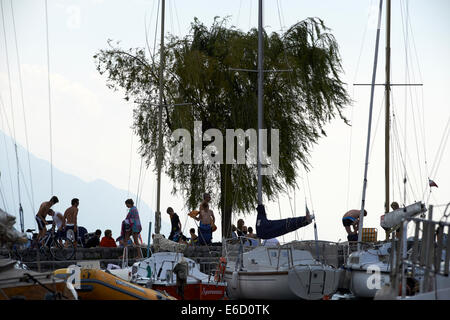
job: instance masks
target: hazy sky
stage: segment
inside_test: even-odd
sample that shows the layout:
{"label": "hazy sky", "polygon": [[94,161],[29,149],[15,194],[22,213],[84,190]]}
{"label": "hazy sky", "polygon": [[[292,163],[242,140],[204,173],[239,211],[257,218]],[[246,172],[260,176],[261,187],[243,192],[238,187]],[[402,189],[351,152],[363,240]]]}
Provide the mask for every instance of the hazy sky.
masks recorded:
{"label": "hazy sky", "polygon": [[[107,46],[107,39],[120,40],[123,48],[145,47],[145,31],[147,27],[150,45],[159,46],[159,28],[155,39],[155,30],[158,1],[130,0],[113,1],[89,0],[82,1],[48,0],[48,15],[53,165],[61,170],[87,180],[104,179],[119,188],[137,193],[140,163],[137,152],[138,140],[131,132],[133,104],[125,101],[121,92],[114,92],[105,87],[106,79],[96,72],[93,55]],[[345,240],[346,233],[340,219],[347,210],[361,207],[361,201],[369,103],[370,87],[353,86],[354,83],[369,83],[372,75],[378,1],[370,0],[291,0],[266,0],[265,4],[264,23],[267,32],[279,32],[308,17],[320,17],[331,30],[339,45],[344,72],[343,77],[354,103],[346,108],[345,114],[352,124],[351,128],[336,118],[326,127],[327,137],[322,137],[311,153],[311,170],[306,177],[303,170],[299,171],[298,189],[282,196],[279,202],[266,203],[269,220],[304,214],[305,198],[317,217],[319,239],[332,241]],[[424,83],[422,88],[393,87],[392,95],[394,135],[391,198],[403,204],[403,174],[402,159],[406,159],[408,175],[407,203],[420,200],[440,205],[450,201],[450,165],[449,146],[440,158],[438,153],[450,114],[448,94],[450,87],[450,2],[446,0],[392,1],[392,83]],[[25,111],[30,153],[50,161],[49,111],[45,0],[2,0],[3,10],[0,47],[1,130],[16,137],[19,143],[26,147],[23,107]],[[212,1],[200,0],[166,0],[166,33],[184,36],[195,16],[210,26],[215,16],[230,16],[230,23],[245,31],[257,26],[257,0]],[[384,207],[384,87],[377,87],[373,115],[372,148],[369,167],[365,226],[379,228],[379,238],[385,238],[378,221]],[[171,206],[178,212],[186,233],[196,224],[186,216],[183,200],[169,194],[172,187],[168,179],[163,177],[161,206],[163,219],[169,220],[164,208]],[[142,199],[156,209],[156,180],[152,170],[147,170],[142,189]],[[376,83],[384,83],[385,23],[384,8]],[[313,227],[309,226],[279,239],[286,241],[296,239],[313,239]],[[428,176],[438,184],[430,197],[427,187]],[[256,212],[244,217],[248,226],[255,226]],[[19,60],[24,96],[22,105],[18,64]],[[214,210],[219,221],[218,199],[213,199]],[[50,196],[50,185],[35,183],[34,188],[47,188]],[[443,206],[436,210],[436,217],[442,216]],[[6,45],[9,63],[10,83],[8,77]],[[10,126],[8,130],[4,117],[6,113]],[[59,188],[71,187],[54,185],[55,194]],[[219,230],[213,240],[221,240]]]}

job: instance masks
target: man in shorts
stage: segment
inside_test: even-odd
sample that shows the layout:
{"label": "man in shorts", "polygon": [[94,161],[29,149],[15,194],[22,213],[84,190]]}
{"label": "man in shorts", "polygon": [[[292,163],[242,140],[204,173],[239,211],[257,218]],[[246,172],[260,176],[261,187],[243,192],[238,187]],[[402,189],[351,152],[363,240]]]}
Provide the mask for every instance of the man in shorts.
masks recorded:
{"label": "man in shorts", "polygon": [[[343,226],[344,226],[347,232],[347,239],[350,241],[357,241],[358,239],[358,231],[360,215],[361,210],[353,209],[344,214],[343,218],[342,219]],[[364,210],[364,211],[364,216],[368,215],[366,210]],[[351,227],[353,227],[353,231],[352,232]]]}
{"label": "man in shorts", "polygon": [[72,230],[74,234],[74,239],[72,239],[75,247],[77,246],[78,231],[77,222],[78,209],[79,203],[79,199],[75,198],[71,200],[71,207],[67,208],[64,214],[63,225],[65,229],[67,237],[69,230]]}
{"label": "man in shorts", "polygon": [[38,237],[38,241],[40,241],[45,235],[47,230],[46,229],[47,221],[45,220],[47,215],[49,211],[53,205],[59,202],[59,199],[55,196],[53,196],[50,200],[42,203],[36,215],[36,220],[38,227],[39,232]]}

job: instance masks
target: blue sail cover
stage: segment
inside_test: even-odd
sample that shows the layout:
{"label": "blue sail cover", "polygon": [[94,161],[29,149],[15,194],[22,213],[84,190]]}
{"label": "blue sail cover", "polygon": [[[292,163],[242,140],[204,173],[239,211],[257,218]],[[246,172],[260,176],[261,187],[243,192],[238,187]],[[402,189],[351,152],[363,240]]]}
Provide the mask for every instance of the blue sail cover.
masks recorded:
{"label": "blue sail cover", "polygon": [[260,204],[257,208],[258,214],[257,216],[256,229],[257,236],[262,239],[269,239],[277,237],[288,233],[294,231],[311,223],[307,221],[305,216],[299,217],[276,220],[269,220],[267,219],[264,205]]}

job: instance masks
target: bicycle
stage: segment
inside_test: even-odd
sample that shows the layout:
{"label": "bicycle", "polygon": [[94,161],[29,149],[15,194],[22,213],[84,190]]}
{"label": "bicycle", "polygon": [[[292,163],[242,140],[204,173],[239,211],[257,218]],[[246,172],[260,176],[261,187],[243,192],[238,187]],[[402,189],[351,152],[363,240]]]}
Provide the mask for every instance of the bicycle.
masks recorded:
{"label": "bicycle", "polygon": [[37,233],[34,233],[35,229],[27,229],[26,232],[31,234],[31,239],[29,239],[29,246],[20,252],[16,246],[13,251],[20,261],[25,262],[29,262],[36,261],[33,254],[37,248],[38,252],[46,257],[59,261],[70,260],[74,256],[75,252],[75,247],[73,242],[65,236],[61,236],[57,237],[55,232],[53,228],[48,230],[43,239],[39,240],[37,238]]}

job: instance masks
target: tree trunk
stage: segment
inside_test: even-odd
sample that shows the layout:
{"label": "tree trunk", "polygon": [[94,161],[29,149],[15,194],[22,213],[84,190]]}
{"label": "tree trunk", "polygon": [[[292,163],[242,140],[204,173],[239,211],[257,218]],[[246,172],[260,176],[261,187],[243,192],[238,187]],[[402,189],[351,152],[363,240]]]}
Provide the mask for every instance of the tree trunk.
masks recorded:
{"label": "tree trunk", "polygon": [[220,167],[221,180],[220,182],[221,186],[220,201],[220,209],[222,213],[221,219],[222,229],[222,237],[227,238],[231,238],[231,230],[232,208],[232,202],[233,198],[232,189],[232,178],[231,180],[232,172],[232,165],[226,164],[221,164]]}

